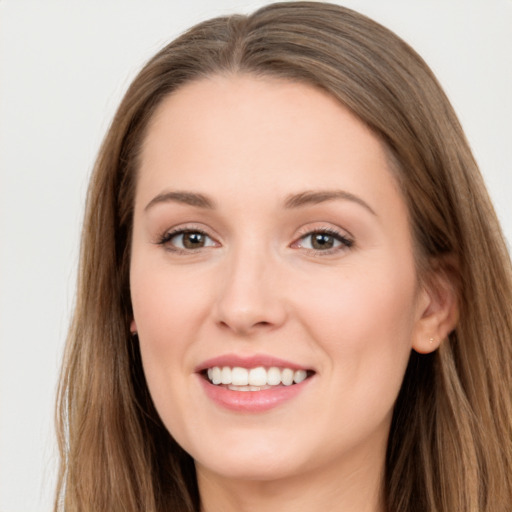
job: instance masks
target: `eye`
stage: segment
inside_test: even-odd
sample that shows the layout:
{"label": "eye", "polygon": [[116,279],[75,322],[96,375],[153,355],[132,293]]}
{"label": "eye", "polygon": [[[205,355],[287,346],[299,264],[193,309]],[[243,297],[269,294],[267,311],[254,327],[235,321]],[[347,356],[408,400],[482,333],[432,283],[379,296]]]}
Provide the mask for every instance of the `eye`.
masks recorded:
{"label": "eye", "polygon": [[202,231],[193,229],[181,229],[166,233],[159,242],[159,244],[164,245],[171,250],[184,251],[191,251],[201,249],[207,247],[213,247],[218,245],[212,238]]}
{"label": "eye", "polygon": [[325,252],[329,253],[348,248],[353,247],[353,241],[334,230],[315,230],[317,231],[312,231],[301,237],[298,241],[293,244],[296,247],[318,252]]}

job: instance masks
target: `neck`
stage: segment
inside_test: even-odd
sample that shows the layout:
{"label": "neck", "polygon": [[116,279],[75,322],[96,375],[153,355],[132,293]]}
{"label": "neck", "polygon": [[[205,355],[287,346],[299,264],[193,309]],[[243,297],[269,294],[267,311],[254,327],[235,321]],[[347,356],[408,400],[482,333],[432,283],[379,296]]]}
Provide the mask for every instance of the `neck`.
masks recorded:
{"label": "neck", "polygon": [[384,512],[382,487],[384,470],[384,461],[381,466],[375,465],[375,460],[372,456],[367,462],[363,461],[357,466],[341,472],[339,465],[331,471],[327,467],[322,470],[315,469],[297,476],[261,481],[230,478],[209,472],[206,468],[197,465],[198,482],[202,505],[201,512],[215,512],[221,510],[225,512],[266,512],[270,510],[279,510],[279,512],[324,512],[324,510],[346,512]]}

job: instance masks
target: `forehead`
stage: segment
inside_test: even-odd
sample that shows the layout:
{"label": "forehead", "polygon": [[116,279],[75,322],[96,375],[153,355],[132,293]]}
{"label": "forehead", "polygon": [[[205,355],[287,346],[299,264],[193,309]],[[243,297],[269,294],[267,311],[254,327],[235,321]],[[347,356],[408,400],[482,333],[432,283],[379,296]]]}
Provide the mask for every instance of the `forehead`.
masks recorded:
{"label": "forehead", "polygon": [[156,194],[164,188],[184,188],[198,190],[208,194],[218,189],[230,195],[270,193],[285,195],[305,188],[310,189],[339,187],[348,188],[351,192],[371,196],[388,189],[398,192],[390,164],[388,152],[381,140],[363,123],[331,95],[313,86],[280,79],[236,75],[210,77],[187,84],[164,99],[150,122],[143,145],[138,188]]}

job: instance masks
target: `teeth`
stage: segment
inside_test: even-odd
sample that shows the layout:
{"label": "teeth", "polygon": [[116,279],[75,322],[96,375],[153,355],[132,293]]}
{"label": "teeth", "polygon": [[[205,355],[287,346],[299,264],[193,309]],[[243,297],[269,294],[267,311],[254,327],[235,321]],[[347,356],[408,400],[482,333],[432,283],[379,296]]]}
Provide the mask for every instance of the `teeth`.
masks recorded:
{"label": "teeth", "polygon": [[282,370],[281,379],[283,385],[288,386],[293,384],[294,373],[292,369],[287,368]]}
{"label": "teeth", "polygon": [[252,368],[249,372],[248,381],[251,386],[265,386],[267,383],[267,373],[264,367],[258,367],[256,368]]}
{"label": "teeth", "polygon": [[259,391],[263,389],[267,389],[271,386],[277,386],[281,384],[285,386],[289,386],[295,383],[297,384],[303,381],[307,378],[307,372],[304,370],[295,370],[288,368],[283,368],[273,367],[269,368],[259,367],[248,369],[240,367],[214,367],[207,370],[207,375],[209,380],[216,385],[222,384],[233,390],[240,391]]}
{"label": "teeth", "polygon": [[243,386],[239,386],[231,385],[231,384],[227,386],[229,390],[240,391],[259,391],[270,388],[270,386]]}
{"label": "teeth", "polygon": [[225,367],[221,369],[221,384],[231,384],[232,380],[232,378],[231,371],[229,367]]}
{"label": "teeth", "polygon": [[232,384],[236,386],[245,386],[249,384],[249,372],[247,369],[239,367],[234,367],[232,370],[228,367],[224,367],[222,371],[227,374],[231,373],[231,378],[226,380],[230,380],[230,382],[222,382],[225,384]]}
{"label": "teeth", "polygon": [[275,367],[271,367],[267,372],[267,384],[272,385],[279,385],[281,382],[281,371],[279,368]]}
{"label": "teeth", "polygon": [[294,381],[295,383],[299,383],[305,380],[307,376],[307,372],[304,370],[298,370],[294,372]]}
{"label": "teeth", "polygon": [[212,373],[211,380],[213,384],[217,385],[221,383],[222,379],[221,373],[221,369],[219,367],[215,367],[213,368],[212,369]]}

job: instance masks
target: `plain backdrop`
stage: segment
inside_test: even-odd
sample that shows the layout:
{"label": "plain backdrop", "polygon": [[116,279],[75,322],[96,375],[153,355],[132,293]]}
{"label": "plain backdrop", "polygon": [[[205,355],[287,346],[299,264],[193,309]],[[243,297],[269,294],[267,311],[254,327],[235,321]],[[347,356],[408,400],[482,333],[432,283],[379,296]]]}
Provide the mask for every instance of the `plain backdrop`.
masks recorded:
{"label": "plain backdrop", "polygon": [[[225,0],[150,1],[0,0],[0,512],[50,511],[57,465],[53,429],[53,406],[59,363],[73,302],[79,234],[87,182],[100,141],[127,85],[147,58],[190,25],[213,16],[233,12],[249,12],[266,2]],[[348,0],[342,3],[370,16],[397,32],[425,58],[438,76],[459,115],[487,183],[509,243],[512,239],[512,133],[512,0]]]}

